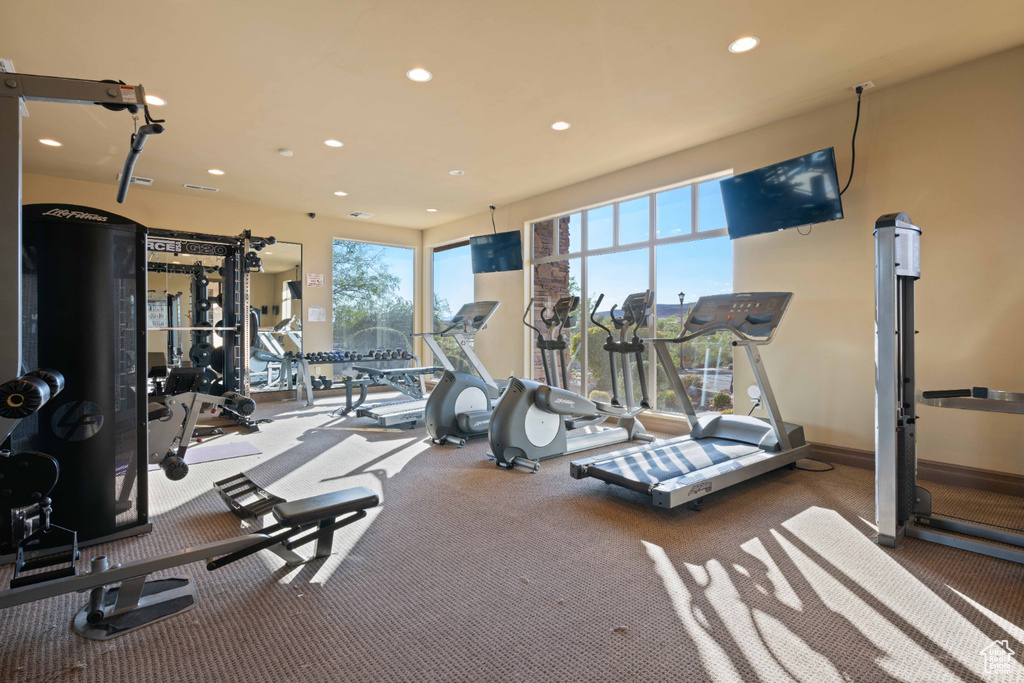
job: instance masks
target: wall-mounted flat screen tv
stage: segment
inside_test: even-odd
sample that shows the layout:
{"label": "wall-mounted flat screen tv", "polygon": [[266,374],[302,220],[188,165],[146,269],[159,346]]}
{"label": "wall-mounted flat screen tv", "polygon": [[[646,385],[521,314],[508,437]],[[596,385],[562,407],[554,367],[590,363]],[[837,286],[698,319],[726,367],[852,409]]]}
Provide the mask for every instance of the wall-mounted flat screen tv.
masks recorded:
{"label": "wall-mounted flat screen tv", "polygon": [[843,213],[835,160],[834,148],[824,149],[722,180],[720,184],[729,236],[733,239],[805,225],[843,219]]}
{"label": "wall-mounted flat screen tv", "polygon": [[484,235],[470,238],[472,268],[474,274],[493,272],[523,270],[523,264],[521,235],[518,230],[500,233]]}

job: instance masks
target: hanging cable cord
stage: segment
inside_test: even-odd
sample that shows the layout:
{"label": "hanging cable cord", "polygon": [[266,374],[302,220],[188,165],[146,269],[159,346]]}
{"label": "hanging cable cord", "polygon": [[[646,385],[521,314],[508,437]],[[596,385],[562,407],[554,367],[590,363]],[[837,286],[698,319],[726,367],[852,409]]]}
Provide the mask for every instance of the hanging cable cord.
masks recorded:
{"label": "hanging cable cord", "polygon": [[495,220],[494,216],[496,208],[496,205],[489,205],[491,221],[492,223],[492,227],[494,234],[497,234]]}
{"label": "hanging cable cord", "polygon": [[821,468],[815,467],[816,468],[802,467],[798,464],[794,464],[795,469],[812,472],[825,472],[834,470],[835,468],[833,464],[817,458],[808,457],[799,459],[803,460],[815,462],[826,466]]}
{"label": "hanging cable cord", "polygon": [[[852,180],[854,171],[856,146],[855,148],[856,137],[859,125],[859,121],[861,106],[861,97],[864,90],[864,86],[857,86],[855,90],[857,94],[857,103],[855,123],[851,144],[851,165],[850,174],[847,182],[843,189],[838,193],[841,197],[848,188]],[[797,231],[800,235],[805,236],[810,235],[813,226],[809,226],[806,233],[802,232],[798,226]]]}
{"label": "hanging cable cord", "polygon": [[857,98],[857,103],[855,125],[853,132],[851,144],[851,166],[849,178],[845,186],[839,193],[841,197],[848,188],[852,180],[854,172],[856,153],[856,138],[859,125],[859,121],[861,108],[861,98],[864,89],[862,85],[856,88]]}

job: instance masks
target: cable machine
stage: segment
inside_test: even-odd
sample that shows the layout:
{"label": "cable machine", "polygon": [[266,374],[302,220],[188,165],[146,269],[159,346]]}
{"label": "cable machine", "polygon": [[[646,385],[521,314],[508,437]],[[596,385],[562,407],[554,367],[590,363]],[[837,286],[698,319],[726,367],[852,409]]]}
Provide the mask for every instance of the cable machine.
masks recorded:
{"label": "cable machine", "polygon": [[882,215],[875,223],[875,321],[876,401],[875,430],[876,480],[875,485],[877,543],[896,549],[902,537],[908,536],[1024,564],[1024,534],[1019,530],[983,524],[933,512],[931,492],[917,485],[916,403],[942,408],[1024,414],[1024,394],[999,391],[983,388],[916,392],[914,287],[920,276],[920,230],[904,212]]}

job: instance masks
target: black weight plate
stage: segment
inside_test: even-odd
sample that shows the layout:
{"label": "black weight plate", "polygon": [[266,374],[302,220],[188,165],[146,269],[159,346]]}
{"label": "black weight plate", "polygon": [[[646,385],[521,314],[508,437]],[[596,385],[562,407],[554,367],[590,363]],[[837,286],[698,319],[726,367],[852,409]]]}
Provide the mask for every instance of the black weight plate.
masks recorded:
{"label": "black weight plate", "polygon": [[214,349],[212,345],[207,343],[201,343],[192,346],[189,352],[190,359],[195,366],[200,367],[208,367],[212,362]]}

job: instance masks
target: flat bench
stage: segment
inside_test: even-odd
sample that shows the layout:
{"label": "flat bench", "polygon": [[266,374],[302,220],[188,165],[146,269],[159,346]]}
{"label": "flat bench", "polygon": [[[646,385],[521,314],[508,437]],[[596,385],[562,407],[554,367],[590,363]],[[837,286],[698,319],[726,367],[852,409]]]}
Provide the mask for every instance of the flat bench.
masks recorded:
{"label": "flat bench", "polygon": [[[267,536],[266,540],[244,549],[207,562],[207,569],[211,571],[263,549],[269,549],[284,559],[289,566],[296,566],[312,559],[326,557],[331,554],[334,532],[367,516],[366,510],[379,505],[379,497],[365,486],[352,488],[274,505],[270,511],[278,524],[260,529],[257,533]],[[299,555],[293,550],[316,540],[315,553],[307,559]],[[296,534],[315,525],[316,529],[307,534],[293,539]]]}

